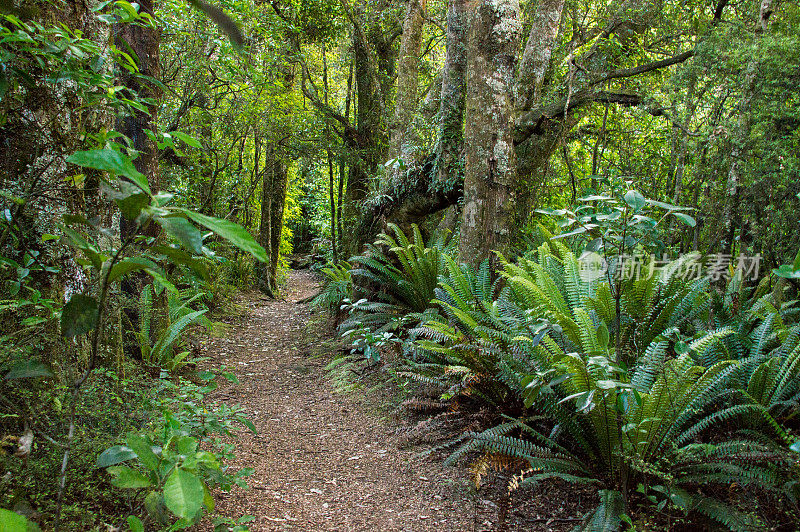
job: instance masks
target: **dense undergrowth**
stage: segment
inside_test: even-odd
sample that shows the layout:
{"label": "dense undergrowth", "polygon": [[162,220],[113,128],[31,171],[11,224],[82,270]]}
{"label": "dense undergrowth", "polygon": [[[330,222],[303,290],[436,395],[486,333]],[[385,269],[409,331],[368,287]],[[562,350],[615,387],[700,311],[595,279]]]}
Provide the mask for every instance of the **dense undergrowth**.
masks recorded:
{"label": "dense undergrowth", "polygon": [[[408,395],[403,408],[427,419],[414,429],[436,435],[421,439],[446,456],[446,463],[470,462],[477,485],[494,470],[512,474],[509,489],[527,486],[542,488],[552,478],[597,490],[598,502],[579,528],[587,530],[648,529],[679,522],[737,530],[788,529],[800,518],[800,441],[798,437],[800,386],[800,331],[795,287],[787,281],[797,264],[754,280],[732,266],[716,279],[686,274],[697,255],[680,256],[656,269],[654,252],[664,253],[658,223],[672,213],[692,224],[683,209],[645,200],[635,191],[615,196],[589,198],[576,210],[549,213],[577,222],[577,228],[553,237],[541,226],[526,252],[494,273],[486,260],[476,271],[459,263],[443,240],[435,236],[426,243],[416,226],[410,239],[394,226],[363,255],[324,270],[330,281],[315,303],[340,315],[339,331],[352,347],[352,354],[338,359],[330,369],[346,367],[351,374],[361,366],[379,367]],[[586,252],[605,254],[608,270],[597,274],[586,266]],[[623,275],[625,256],[640,256],[644,275]]]}

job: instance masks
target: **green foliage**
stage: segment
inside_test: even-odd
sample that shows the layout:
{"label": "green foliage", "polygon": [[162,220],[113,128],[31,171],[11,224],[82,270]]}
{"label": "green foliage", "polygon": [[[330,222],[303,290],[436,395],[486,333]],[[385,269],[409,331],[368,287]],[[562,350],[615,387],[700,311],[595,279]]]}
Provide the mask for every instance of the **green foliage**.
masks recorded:
{"label": "green foliage", "polygon": [[394,236],[381,234],[375,244],[368,246],[368,254],[350,259],[354,266],[350,271],[356,297],[362,293],[368,296],[355,302],[345,299],[343,308],[351,315],[343,321],[339,328],[343,335],[353,330],[368,331],[380,335],[386,332],[397,332],[419,318],[429,307],[434,297],[440,274],[444,268],[443,262],[445,242],[436,236],[426,244],[418,227],[413,225],[411,241],[397,226],[389,224]]}
{"label": "green foliage", "polygon": [[[183,529],[198,523],[205,513],[214,511],[213,489],[228,491],[235,485],[247,488],[243,478],[253,472],[248,468],[232,474],[223,463],[232,456],[232,446],[222,443],[218,436],[230,436],[236,422],[254,431],[253,425],[236,409],[222,405],[210,406],[206,404],[205,395],[216,388],[215,374],[207,372],[202,375],[204,382],[202,386],[185,383],[167,386],[172,389],[172,395],[162,402],[163,417],[150,434],[128,433],[124,445],[118,445],[105,450],[97,458],[96,467],[103,468],[112,476],[111,483],[118,488],[144,491],[141,505],[150,523],[173,530]],[[235,381],[232,374],[223,372],[221,376]],[[217,529],[224,530],[228,523],[222,520]],[[128,521],[139,522],[138,517],[132,516]]]}
{"label": "green foliage", "polygon": [[330,264],[320,271],[326,277],[324,287],[318,296],[316,296],[312,302],[312,306],[330,311],[335,311],[339,309],[344,301],[351,298],[353,291],[352,266],[347,262],[344,261],[338,264]]}
{"label": "green foliage", "polygon": [[[440,388],[443,401],[462,396],[493,406],[498,413],[518,411],[522,402],[525,412],[485,431],[472,433],[448,460],[476,453],[525,460],[530,469],[522,475],[529,484],[553,478],[602,486],[600,505],[586,520],[586,530],[618,528],[628,503],[622,495],[642,485],[655,504],[677,511],[702,513],[733,530],[750,529],[758,520],[731,507],[727,501],[693,492],[695,485],[724,488],[733,483],[766,492],[791,494],[797,480],[787,466],[792,462],[786,432],[774,417],[789,410],[796,415],[799,330],[795,328],[772,332],[781,317],[758,290],[746,306],[756,315],[754,327],[742,327],[752,353],[736,359],[709,354],[729,352],[719,347],[737,335],[729,324],[707,330],[712,300],[707,280],[687,282],[676,277],[674,269],[665,269],[655,276],[618,281],[622,294],[616,307],[608,280],[580,278],[576,256],[558,241],[541,245],[535,256],[504,264],[505,288],[498,293],[484,268],[475,273],[448,260],[450,277],[437,291],[439,315],[422,324],[416,359],[401,374]],[[764,346],[775,346],[771,356]]]}
{"label": "green foliage", "polygon": [[641,245],[647,252],[662,253],[666,247],[656,230],[668,217],[672,216],[691,228],[696,225],[696,220],[684,212],[691,209],[645,198],[638,190],[626,188],[631,184],[604,179],[603,183],[609,187],[610,195],[590,195],[579,199],[580,203],[574,210],[562,209],[541,209],[536,212],[557,217],[562,232],[553,238],[557,239],[578,236],[586,240],[585,250],[620,256],[632,252]]}
{"label": "green foliage", "polygon": [[[147,285],[142,291],[139,302],[139,329],[136,334],[142,356],[144,362],[169,371],[174,371],[191,362],[196,362],[196,359],[188,359],[189,351],[174,352],[175,344],[179,342],[183,331],[188,327],[198,324],[204,325],[207,330],[211,331],[211,322],[204,316],[209,310],[205,308],[195,309],[191,307],[207,295],[201,292],[187,297],[180,292],[168,292],[161,295],[166,295],[167,303],[167,311],[153,320],[156,309],[153,300],[153,289],[151,285]],[[158,328],[154,330],[154,321]]]}
{"label": "green foliage", "polygon": [[31,522],[25,517],[9,510],[3,509],[0,508],[0,528],[8,532],[37,532],[41,529],[35,523]]}

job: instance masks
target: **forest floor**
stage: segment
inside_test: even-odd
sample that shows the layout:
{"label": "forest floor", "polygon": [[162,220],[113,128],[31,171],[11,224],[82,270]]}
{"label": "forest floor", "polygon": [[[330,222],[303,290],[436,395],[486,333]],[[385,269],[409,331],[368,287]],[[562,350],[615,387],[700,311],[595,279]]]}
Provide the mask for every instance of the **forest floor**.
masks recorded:
{"label": "forest floor", "polygon": [[[249,514],[257,519],[249,525],[253,531],[281,530],[404,531],[472,531],[497,529],[499,506],[491,488],[476,491],[465,468],[443,468],[436,459],[418,457],[419,451],[398,448],[398,422],[387,415],[385,406],[356,393],[337,394],[325,368],[330,360],[331,333],[317,318],[314,322],[309,304],[297,303],[318,291],[318,278],[308,270],[291,272],[283,300],[270,301],[258,293],[239,294],[236,301],[237,313],[222,320],[229,325],[224,336],[203,338],[201,351],[209,366],[226,366],[239,377],[240,384],[220,387],[207,398],[241,405],[258,430],[257,436],[243,430],[236,437],[236,456],[232,468],[252,467],[256,471],[248,479],[250,491],[238,489],[218,496],[218,512],[234,517]],[[513,510],[504,528],[519,530],[569,530],[575,523],[570,519],[535,519],[543,508],[524,508],[528,518]],[[555,516],[574,515],[574,504],[556,497],[558,511],[544,513]]]}

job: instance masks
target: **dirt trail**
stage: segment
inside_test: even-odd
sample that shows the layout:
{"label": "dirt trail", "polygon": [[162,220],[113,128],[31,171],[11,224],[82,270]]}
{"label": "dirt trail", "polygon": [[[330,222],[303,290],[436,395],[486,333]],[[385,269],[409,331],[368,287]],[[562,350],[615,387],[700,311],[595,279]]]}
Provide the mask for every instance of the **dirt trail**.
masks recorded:
{"label": "dirt trail", "polygon": [[257,294],[243,294],[239,302],[247,308],[245,314],[226,320],[232,326],[224,338],[207,339],[202,350],[215,366],[226,364],[240,379],[239,385],[217,391],[211,398],[241,404],[258,429],[258,436],[243,432],[238,437],[236,467],[253,467],[256,473],[248,479],[252,489],[221,495],[218,506],[222,513],[233,516],[251,514],[258,519],[250,525],[252,530],[433,531],[464,531],[482,528],[481,517],[475,527],[475,499],[462,477],[430,460],[417,459],[414,452],[397,449],[395,427],[380,418],[355,398],[336,394],[327,381],[324,368],[328,358],[310,356],[327,331],[306,332],[311,313],[309,305],[296,303],[314,293],[318,284],[310,271],[291,272],[285,301],[268,301]]}

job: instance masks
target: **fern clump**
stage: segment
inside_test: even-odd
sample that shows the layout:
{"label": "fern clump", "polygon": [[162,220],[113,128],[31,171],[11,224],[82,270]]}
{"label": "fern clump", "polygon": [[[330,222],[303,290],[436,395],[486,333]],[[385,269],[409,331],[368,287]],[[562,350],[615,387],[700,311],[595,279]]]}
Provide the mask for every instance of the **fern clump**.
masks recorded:
{"label": "fern clump", "polygon": [[337,264],[330,264],[320,271],[325,277],[325,283],[322,290],[311,302],[312,307],[325,310],[329,312],[337,312],[340,308],[344,300],[352,298],[353,289],[353,281],[351,271],[352,267],[350,263],[343,261]]}
{"label": "fern clump", "polygon": [[491,279],[487,266],[474,271],[446,259],[449,276],[436,291],[438,313],[415,330],[418,358],[408,363],[402,374],[440,387],[441,400],[475,400],[495,408],[498,414],[522,410],[494,427],[468,434],[448,461],[477,455],[473,468],[478,478],[500,463],[524,462],[516,482],[535,483],[554,478],[598,486],[598,509],[586,517],[586,530],[615,529],[624,521],[636,491],[664,509],[702,514],[733,530],[752,530],[761,526],[757,516],[733,508],[728,497],[716,497],[714,493],[727,493],[732,485],[795,498],[798,484],[797,471],[791,467],[798,457],[787,448],[792,440],[778,421],[796,415],[800,362],[800,330],[784,323],[786,314],[761,294],[747,314],[751,324],[744,326],[730,317],[713,316],[713,294],[707,280],[687,281],[676,277],[672,268],[650,277],[610,283],[608,279],[582,280],[575,254],[560,242],[542,244],[535,254],[504,265],[502,287]]}
{"label": "fern clump", "polygon": [[393,235],[381,234],[376,242],[369,246],[366,254],[351,259],[353,266],[349,272],[353,283],[353,298],[344,300],[344,307],[350,314],[339,326],[340,334],[356,339],[361,336],[360,331],[367,331],[374,336],[390,332],[397,332],[422,319],[434,298],[445,255],[445,240],[435,236],[426,243],[418,227],[413,225],[410,240],[400,228],[393,224],[388,225]]}

